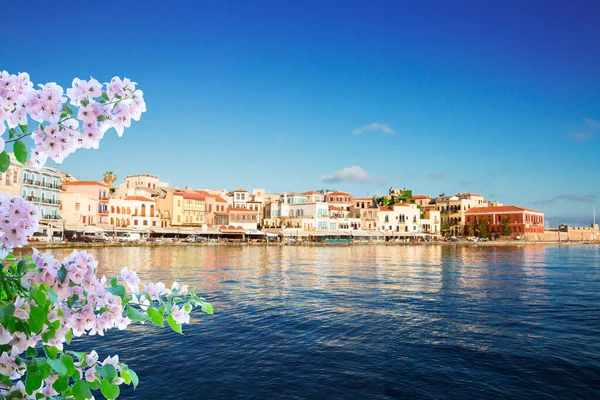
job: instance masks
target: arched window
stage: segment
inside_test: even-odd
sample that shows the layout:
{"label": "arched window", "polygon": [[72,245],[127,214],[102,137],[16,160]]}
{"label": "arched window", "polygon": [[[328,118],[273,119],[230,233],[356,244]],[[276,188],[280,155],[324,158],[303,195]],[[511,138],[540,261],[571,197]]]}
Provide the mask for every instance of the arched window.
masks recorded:
{"label": "arched window", "polygon": [[155,209],[154,210],[154,205],[150,205],[150,217],[154,217]]}
{"label": "arched window", "polygon": [[120,214],[120,208],[118,205],[116,208],[116,213],[119,214]]}
{"label": "arched window", "polygon": [[142,204],[141,209],[141,216],[144,217],[146,216],[146,205],[144,204]]}

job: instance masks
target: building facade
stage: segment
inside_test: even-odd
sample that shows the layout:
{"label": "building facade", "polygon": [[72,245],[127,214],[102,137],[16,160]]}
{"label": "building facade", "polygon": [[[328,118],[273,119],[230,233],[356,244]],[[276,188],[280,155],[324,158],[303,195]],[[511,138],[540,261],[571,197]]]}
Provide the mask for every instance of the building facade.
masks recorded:
{"label": "building facade", "polygon": [[3,173],[0,172],[0,193],[5,193],[10,194],[16,196],[21,196],[21,191],[20,189],[22,180],[21,178],[22,164],[16,160],[13,153],[9,153],[10,159],[11,160],[10,165],[7,171]]}
{"label": "building facade", "polygon": [[59,205],[60,207],[59,195],[61,188],[60,182],[61,176],[61,172],[54,168],[48,167],[44,167],[39,171],[32,166],[26,164],[22,166],[21,175],[22,176],[20,190],[22,197],[38,206],[42,220],[59,220]]}
{"label": "building facade", "polygon": [[469,224],[478,225],[482,219],[487,218],[488,234],[494,234],[501,235],[503,226],[507,224],[512,236],[517,236],[530,233],[535,234],[544,233],[544,213],[538,211],[516,206],[490,206],[488,207],[473,208],[465,212],[467,229]]}

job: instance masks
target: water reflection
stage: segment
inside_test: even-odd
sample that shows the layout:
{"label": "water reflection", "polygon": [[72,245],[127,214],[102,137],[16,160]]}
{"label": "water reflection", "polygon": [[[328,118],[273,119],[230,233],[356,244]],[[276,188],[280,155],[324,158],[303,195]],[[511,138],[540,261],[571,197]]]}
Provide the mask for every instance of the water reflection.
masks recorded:
{"label": "water reflection", "polygon": [[[600,258],[599,246],[571,247],[526,245],[517,247],[467,246],[240,247],[180,247],[96,248],[88,250],[98,258],[102,273],[113,276],[124,266],[138,271],[143,281],[161,280],[168,284],[175,280],[193,286],[215,304],[216,314],[210,317],[194,315],[195,325],[187,327],[185,338],[146,326],[135,328],[133,337],[116,332],[94,342],[101,351],[121,353],[148,382],[168,380],[166,387],[142,384],[136,392],[124,391],[125,398],[197,398],[199,392],[206,398],[308,398],[481,397],[482,392],[492,397],[589,397],[600,390],[595,378],[600,374]],[[63,258],[70,251],[52,250],[56,257]]]}

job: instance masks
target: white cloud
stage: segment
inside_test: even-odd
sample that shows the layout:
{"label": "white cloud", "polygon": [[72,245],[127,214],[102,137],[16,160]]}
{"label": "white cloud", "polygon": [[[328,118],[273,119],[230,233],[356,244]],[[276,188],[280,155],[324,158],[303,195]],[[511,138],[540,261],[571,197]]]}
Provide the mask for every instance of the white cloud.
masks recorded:
{"label": "white cloud", "polygon": [[352,133],[355,135],[358,135],[363,133],[367,131],[380,131],[385,134],[393,134],[395,133],[393,129],[388,125],[374,122],[370,124],[354,130]]}
{"label": "white cloud", "polygon": [[368,173],[362,168],[358,166],[354,166],[350,167],[346,167],[341,170],[329,175],[325,175],[321,176],[321,181],[327,183],[351,182],[360,183],[367,183],[378,182],[381,180],[376,176],[372,175]]}

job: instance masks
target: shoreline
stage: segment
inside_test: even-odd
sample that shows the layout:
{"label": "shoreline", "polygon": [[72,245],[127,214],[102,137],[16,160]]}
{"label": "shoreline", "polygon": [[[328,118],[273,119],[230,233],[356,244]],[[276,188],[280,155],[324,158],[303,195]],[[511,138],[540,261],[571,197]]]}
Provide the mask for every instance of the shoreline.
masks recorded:
{"label": "shoreline", "polygon": [[338,247],[361,246],[449,246],[492,247],[528,246],[532,245],[565,246],[600,245],[600,241],[506,241],[472,242],[468,241],[448,242],[440,241],[442,242],[401,242],[397,243],[387,242],[364,242],[342,243],[294,243],[238,242],[200,243],[172,242],[163,243],[149,242],[117,243],[86,243],[82,242],[50,243],[44,242],[32,243],[22,247],[20,250],[30,250],[35,248],[39,250],[46,249],[75,249],[119,247],[191,247],[214,246],[234,246],[238,247],[245,246],[284,247],[284,246],[293,247]]}

